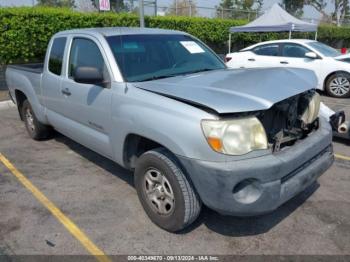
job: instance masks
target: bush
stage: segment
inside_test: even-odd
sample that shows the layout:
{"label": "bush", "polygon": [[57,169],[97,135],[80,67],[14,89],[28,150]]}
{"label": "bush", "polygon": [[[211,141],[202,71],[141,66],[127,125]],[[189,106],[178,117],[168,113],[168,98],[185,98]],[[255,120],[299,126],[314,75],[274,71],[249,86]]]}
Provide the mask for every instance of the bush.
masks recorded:
{"label": "bush", "polygon": [[[0,30],[0,64],[35,61],[42,60],[45,53],[48,42],[53,34],[59,31],[76,28],[97,27],[118,26],[137,27],[139,24],[138,16],[131,14],[97,13],[81,13],[65,9],[37,7],[35,8],[0,8],[0,25],[4,26]],[[155,27],[185,31],[197,37],[206,43],[219,53],[227,53],[228,30],[231,26],[244,25],[247,21],[241,20],[232,20],[201,18],[177,17],[146,17],[145,22],[147,27]],[[319,38],[321,41],[335,45],[346,45],[350,43],[350,29],[346,27],[341,28],[330,26],[321,26],[319,32]],[[287,34],[268,33],[270,34],[233,34],[233,46],[235,50],[256,42],[287,37]],[[308,34],[294,34],[298,37],[312,37]]]}

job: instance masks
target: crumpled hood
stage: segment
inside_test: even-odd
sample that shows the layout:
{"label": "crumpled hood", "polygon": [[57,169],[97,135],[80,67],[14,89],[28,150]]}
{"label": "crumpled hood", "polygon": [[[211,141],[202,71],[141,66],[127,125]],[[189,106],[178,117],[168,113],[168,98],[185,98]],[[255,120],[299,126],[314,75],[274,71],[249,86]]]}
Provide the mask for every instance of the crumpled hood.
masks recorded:
{"label": "crumpled hood", "polygon": [[311,89],[316,89],[317,81],[315,74],[309,70],[290,68],[261,68],[259,69],[228,69],[212,71],[183,76],[174,77],[151,81],[132,83],[136,87],[170,97],[207,107],[219,113],[232,113],[245,112],[269,109],[273,104]]}

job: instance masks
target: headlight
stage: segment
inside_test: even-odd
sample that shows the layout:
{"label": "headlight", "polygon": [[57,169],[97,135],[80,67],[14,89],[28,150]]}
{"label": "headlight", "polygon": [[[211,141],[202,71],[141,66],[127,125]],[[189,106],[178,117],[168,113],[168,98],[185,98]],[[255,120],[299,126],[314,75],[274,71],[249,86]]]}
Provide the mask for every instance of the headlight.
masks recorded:
{"label": "headlight", "polygon": [[317,93],[315,93],[311,98],[309,101],[309,103],[304,113],[302,114],[301,119],[305,124],[310,124],[314,122],[317,118],[319,114],[320,106],[320,95]]}
{"label": "headlight", "polygon": [[256,117],[247,117],[231,120],[202,120],[202,129],[207,140],[212,149],[218,152],[230,155],[242,155],[254,150],[267,149],[268,147],[267,139],[264,127]]}

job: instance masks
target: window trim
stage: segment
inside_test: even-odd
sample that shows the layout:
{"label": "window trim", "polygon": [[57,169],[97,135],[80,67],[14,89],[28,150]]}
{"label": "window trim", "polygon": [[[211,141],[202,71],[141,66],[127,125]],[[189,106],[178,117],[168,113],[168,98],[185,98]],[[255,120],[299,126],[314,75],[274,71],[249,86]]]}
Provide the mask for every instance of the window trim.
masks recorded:
{"label": "window trim", "polygon": [[[50,74],[55,76],[57,77],[61,77],[64,75],[65,61],[65,57],[67,46],[67,45],[69,41],[68,37],[65,35],[60,35],[53,38],[52,38],[49,51],[47,54],[47,59],[46,57],[47,62],[46,69]],[[50,59],[53,47],[55,40],[59,39],[61,38],[65,39],[64,49],[63,52],[62,61],[61,70],[60,74],[57,74],[51,71],[50,68]]]}
{"label": "window trim", "polygon": [[[312,52],[316,53],[309,48],[308,47],[298,43],[290,42],[283,42],[282,44],[281,42],[281,47],[280,51],[281,51],[280,53],[282,57],[287,58],[302,59],[307,58],[305,57],[293,57],[283,56],[283,49],[285,45],[295,45],[301,47],[302,47],[308,50],[308,52]],[[318,55],[317,52],[316,54]]]}
{"label": "window trim", "polygon": [[[245,51],[250,51],[254,53],[254,54],[258,56],[273,57],[281,57],[281,43],[270,43],[268,44],[264,44],[253,47],[251,50],[247,50]],[[277,56],[261,55],[256,53],[255,50],[256,48],[260,48],[265,46],[269,46],[271,45],[277,45],[278,47],[278,54]]]}
{"label": "window trim", "polygon": [[[66,80],[69,80],[75,83],[76,83],[69,75],[69,63],[71,55],[72,50],[72,46],[75,39],[83,39],[91,41],[95,44],[100,52],[107,69],[110,81],[113,81],[112,75],[113,76],[111,68],[109,62],[105,53],[101,45],[97,39],[89,35],[84,35],[78,34],[76,35],[71,35],[68,41],[67,51],[66,55],[65,68],[63,76]],[[107,87],[105,88],[109,88],[111,87]]]}

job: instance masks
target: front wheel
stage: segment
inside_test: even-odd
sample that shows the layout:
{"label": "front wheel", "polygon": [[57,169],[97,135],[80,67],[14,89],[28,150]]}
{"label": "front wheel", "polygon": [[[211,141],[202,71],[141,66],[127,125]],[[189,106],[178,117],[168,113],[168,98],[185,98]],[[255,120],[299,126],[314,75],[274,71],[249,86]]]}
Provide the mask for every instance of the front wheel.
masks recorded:
{"label": "front wheel", "polygon": [[179,166],[175,158],[170,152],[163,148],[159,148],[144,153],[139,159],[136,166],[134,180],[139,199],[144,209],[151,220],[160,227],[170,232],[175,232],[184,228],[193,222],[199,215],[201,208],[201,202],[190,181],[188,180]]}
{"label": "front wheel", "polygon": [[345,73],[336,73],[329,78],[326,83],[326,90],[328,94],[329,95],[333,97],[340,98],[350,97],[350,75]]}

